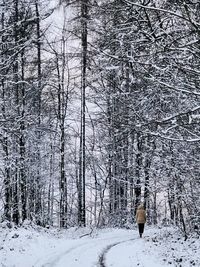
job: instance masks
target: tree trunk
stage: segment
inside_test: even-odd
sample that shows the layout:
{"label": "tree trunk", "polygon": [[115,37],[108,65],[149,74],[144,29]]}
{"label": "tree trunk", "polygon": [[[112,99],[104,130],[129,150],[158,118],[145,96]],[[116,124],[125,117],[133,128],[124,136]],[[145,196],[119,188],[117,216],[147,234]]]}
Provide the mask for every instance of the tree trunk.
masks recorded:
{"label": "tree trunk", "polygon": [[41,157],[40,153],[41,135],[40,131],[41,119],[41,105],[42,82],[42,77],[41,56],[41,39],[40,20],[40,16],[38,0],[35,0],[35,4],[36,24],[36,37],[37,43],[36,41],[37,55],[37,78],[36,105],[36,111],[37,121],[36,138],[37,136],[36,145],[36,163],[37,167],[35,183],[35,197],[36,195],[35,204],[35,214],[36,222],[39,226],[44,224],[44,218],[42,218],[42,198],[41,171]]}
{"label": "tree trunk", "polygon": [[[16,55],[15,56],[15,60],[13,64],[13,72],[15,84],[14,88],[15,92],[15,96],[16,110],[17,116],[20,116],[19,103],[19,88],[18,84],[19,78],[19,70],[18,57],[18,53],[17,49],[19,44],[18,43],[19,35],[18,37],[19,32],[17,24],[19,19],[18,16],[19,13],[18,0],[14,0],[14,8],[15,12],[14,17],[14,31],[15,51]],[[16,156],[15,163],[15,172],[13,182],[13,221],[17,224],[19,224],[20,217],[19,212],[19,190],[18,182],[19,174],[18,170],[19,162],[18,158]],[[16,150],[16,154],[18,154],[18,149],[17,145],[19,141],[16,137],[15,143],[16,142],[15,148]]]}
{"label": "tree trunk", "polygon": [[87,30],[88,8],[88,0],[82,0],[81,3],[81,34],[82,56],[82,74],[81,72],[82,78],[81,99],[81,123],[80,144],[80,159],[79,166],[80,164],[79,171],[79,199],[78,204],[79,202],[78,211],[78,217],[79,225],[84,226],[86,225],[86,217],[85,196],[85,148],[86,150],[85,143],[85,126],[86,98],[85,94],[86,94],[86,79],[87,57]]}
{"label": "tree trunk", "polygon": [[136,166],[135,175],[136,179],[135,190],[135,215],[136,213],[137,208],[141,201],[141,181],[140,176],[142,161],[142,150],[141,152],[142,146],[142,139],[140,133],[137,133],[136,136],[136,144],[137,148],[136,157]]}
{"label": "tree trunk", "polygon": [[[24,221],[27,217],[27,185],[25,157],[25,138],[24,134],[25,130],[25,91],[24,84],[23,82],[20,92],[21,90],[20,98],[21,102],[20,127],[20,138],[19,142],[20,152],[20,169],[19,173],[21,198],[22,214],[22,221]],[[21,69],[21,80],[24,81],[24,50],[21,54],[21,60],[22,64]]]}
{"label": "tree trunk", "polygon": [[[4,216],[5,220],[11,221],[11,202],[12,198],[11,181],[11,177],[9,163],[9,149],[8,138],[7,129],[6,124],[3,130],[3,138],[2,143],[4,155],[5,172],[4,179],[4,189],[5,187],[4,193],[5,197],[4,212]],[[2,115],[5,122],[6,122],[6,91],[4,77],[5,72],[1,69],[2,75],[3,73],[1,80],[2,94],[1,99],[2,97]],[[4,20],[5,20],[4,14],[4,10],[1,15],[1,21],[2,31],[4,30],[5,24]],[[2,62],[2,66],[4,64],[4,60],[6,56],[5,51],[2,51],[2,55],[1,58]],[[5,42],[4,40],[4,36],[2,34],[1,40],[2,46],[2,50],[4,46]],[[5,1],[2,2],[3,6],[5,5]]]}

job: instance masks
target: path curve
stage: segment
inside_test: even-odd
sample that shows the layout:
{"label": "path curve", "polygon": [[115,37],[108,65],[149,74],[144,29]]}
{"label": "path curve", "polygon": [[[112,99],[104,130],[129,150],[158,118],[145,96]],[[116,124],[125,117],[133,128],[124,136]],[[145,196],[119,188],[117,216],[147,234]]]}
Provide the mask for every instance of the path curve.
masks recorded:
{"label": "path curve", "polygon": [[136,238],[132,239],[127,240],[118,242],[117,242],[106,247],[103,251],[99,257],[98,266],[99,267],[106,267],[105,259],[106,255],[108,252],[110,250],[114,247],[122,243],[124,243],[130,241],[136,240]]}
{"label": "path curve", "polygon": [[[80,243],[71,247],[70,247],[61,253],[57,253],[48,258],[47,260],[40,265],[37,264],[33,266],[48,267],[64,267],[67,262],[67,266],[73,267],[80,266],[80,262],[82,261],[83,262],[88,256],[88,262],[87,267],[95,267],[93,266],[105,267],[105,256],[108,251],[113,247],[122,243],[130,241],[136,239],[130,238],[130,235],[128,235],[124,237],[120,236],[116,236],[112,238],[104,238],[85,240],[81,245]],[[70,258],[70,262],[69,264],[69,260]]]}

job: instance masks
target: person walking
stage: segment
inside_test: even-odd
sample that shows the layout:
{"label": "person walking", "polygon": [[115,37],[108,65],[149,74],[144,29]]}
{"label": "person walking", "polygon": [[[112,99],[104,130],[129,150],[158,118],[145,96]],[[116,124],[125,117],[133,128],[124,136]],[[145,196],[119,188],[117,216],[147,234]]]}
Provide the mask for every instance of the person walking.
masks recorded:
{"label": "person walking", "polygon": [[138,225],[139,233],[141,239],[142,237],[142,235],[144,231],[144,226],[146,222],[146,212],[143,205],[142,204],[138,206],[136,213],[136,221]]}

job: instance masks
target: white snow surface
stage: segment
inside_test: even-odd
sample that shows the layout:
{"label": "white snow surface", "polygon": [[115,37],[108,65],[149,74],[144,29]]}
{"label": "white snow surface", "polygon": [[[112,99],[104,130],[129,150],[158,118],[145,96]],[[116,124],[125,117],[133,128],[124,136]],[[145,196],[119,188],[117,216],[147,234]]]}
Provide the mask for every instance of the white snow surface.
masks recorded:
{"label": "white snow surface", "polygon": [[55,229],[44,229],[39,227],[27,225],[20,228],[13,227],[9,229],[4,225],[0,225],[0,266],[5,267],[157,267],[174,266],[181,267],[200,266],[200,239],[196,236],[190,237],[185,241],[181,234],[176,229],[167,227],[163,228],[152,228],[146,227],[143,238],[139,238],[138,233],[136,228],[131,230],[123,229],[106,229],[72,228],[60,231]]}

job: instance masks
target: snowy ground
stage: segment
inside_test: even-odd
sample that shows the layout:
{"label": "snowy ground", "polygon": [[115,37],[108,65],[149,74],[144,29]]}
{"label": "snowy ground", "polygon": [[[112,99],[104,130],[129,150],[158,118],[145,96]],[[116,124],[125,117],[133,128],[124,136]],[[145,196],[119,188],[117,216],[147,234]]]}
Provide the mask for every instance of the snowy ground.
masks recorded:
{"label": "snowy ground", "polygon": [[145,228],[144,238],[140,239],[136,230],[114,229],[93,230],[91,234],[91,229],[81,229],[73,228],[66,231],[50,230],[45,230],[41,228],[27,226],[20,229],[15,228],[9,229],[0,224],[0,266],[3,267],[92,267],[159,267],[163,266],[181,267],[200,266],[200,239],[196,238],[190,238],[186,241],[172,228]]}

